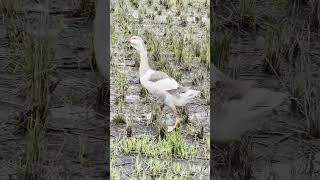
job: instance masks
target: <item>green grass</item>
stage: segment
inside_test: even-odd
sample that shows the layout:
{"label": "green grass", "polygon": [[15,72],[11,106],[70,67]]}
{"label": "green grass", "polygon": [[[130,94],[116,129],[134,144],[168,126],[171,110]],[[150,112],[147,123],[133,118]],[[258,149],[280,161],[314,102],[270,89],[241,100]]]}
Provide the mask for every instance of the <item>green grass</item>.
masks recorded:
{"label": "green grass", "polygon": [[291,106],[291,110],[294,112],[302,112],[302,107],[303,101],[302,101],[305,95],[305,92],[306,82],[302,76],[296,76],[298,75],[294,76],[291,78],[288,84],[289,84],[289,91],[291,98],[290,96]]}
{"label": "green grass", "polygon": [[95,1],[89,0],[80,0],[79,7],[78,11],[74,14],[78,16],[85,17],[86,19],[86,21],[90,21],[94,19],[95,15]]}
{"label": "green grass", "polygon": [[121,98],[120,97],[117,101],[116,110],[116,114],[113,118],[113,121],[117,123],[126,123],[126,117],[124,111],[124,100]]}
{"label": "green grass", "polygon": [[240,25],[243,27],[248,27],[254,29],[255,29],[256,23],[256,11],[255,13],[256,5],[256,0],[240,0]]}
{"label": "green grass", "polygon": [[185,44],[184,41],[184,37],[180,36],[178,36],[173,39],[172,46],[174,54],[175,60],[177,62],[182,62],[184,53],[183,54]]}
{"label": "green grass", "polygon": [[184,140],[179,132],[174,132],[169,134],[162,140],[155,137],[146,135],[138,136],[134,136],[129,138],[123,137],[116,139],[112,142],[111,152],[111,173],[112,179],[118,179],[121,173],[120,169],[116,168],[115,163],[114,155],[121,152],[127,155],[135,155],[133,162],[133,177],[140,179],[150,179],[148,178],[157,179],[188,179],[197,177],[197,179],[202,179],[204,173],[203,169],[199,171],[195,169],[195,166],[190,163],[173,162],[173,158],[182,159],[179,161],[196,159],[198,158],[205,159],[209,158],[210,141],[208,137],[203,140],[194,141],[193,143],[188,143]]}
{"label": "green grass", "polygon": [[299,54],[301,53],[299,40],[300,41],[301,34],[295,30],[296,28],[294,24],[284,24],[286,25],[281,26],[281,36],[280,34],[281,47],[280,52],[281,50],[281,54],[286,60],[288,62],[294,67],[296,67],[299,60]]}
{"label": "green grass", "polygon": [[117,95],[115,105],[116,103],[116,114],[113,118],[113,122],[114,121],[117,123],[126,123],[126,119],[124,110],[125,102],[125,97],[128,86],[127,81],[126,74],[125,74],[119,70],[117,70],[116,73],[116,78],[115,82]]}
{"label": "green grass", "polygon": [[120,174],[120,170],[117,168],[116,168],[114,164],[115,162],[113,158],[114,157],[111,157],[110,164],[110,176],[111,180],[120,180],[121,175]]}
{"label": "green grass", "polygon": [[130,154],[142,154],[148,157],[166,159],[178,158],[187,159],[204,159],[209,158],[208,151],[204,150],[199,143],[195,142],[192,144],[187,143],[182,137],[179,132],[174,132],[167,135],[165,139],[159,141],[155,137],[151,136],[147,136],[126,138],[122,138],[119,142],[121,151],[125,154],[129,155]]}
{"label": "green grass", "polygon": [[130,1],[133,6],[133,7],[138,8],[139,6],[139,1],[137,0],[130,0]]}
{"label": "green grass", "polygon": [[17,0],[1,0],[0,3],[0,8],[1,14],[5,16],[6,17],[14,17],[17,13],[19,10],[19,1]]}
{"label": "green grass", "polygon": [[[25,96],[26,104],[26,110],[28,110],[27,116],[25,120],[26,127],[24,156],[20,165],[18,175],[18,179],[40,179],[46,176],[45,169],[41,166],[43,165],[42,156],[45,145],[44,139],[47,122],[48,106],[49,84],[49,74],[51,73],[52,69],[50,62],[53,58],[52,53],[49,47],[49,41],[45,36],[41,36],[41,33],[46,33],[48,29],[46,22],[47,22],[48,15],[41,14],[41,20],[38,25],[39,29],[38,35],[29,34],[23,31],[28,24],[23,24],[20,19],[12,19],[12,23],[15,23],[9,27],[9,30],[14,30],[13,34],[20,32],[19,36],[9,36],[12,40],[11,48],[15,49],[17,54],[15,59],[13,62],[16,66],[16,72],[22,75],[24,83],[23,91]],[[14,31],[21,28],[21,31]]]}
{"label": "green grass", "polygon": [[172,6],[171,0],[160,0],[160,5],[164,6],[166,10],[170,9]]}
{"label": "green grass", "polygon": [[320,26],[320,4],[319,0],[310,0],[311,11],[309,17],[309,19],[311,27],[317,30],[319,30]]}
{"label": "green grass", "polygon": [[307,130],[311,136],[318,138],[320,137],[320,119],[319,121],[320,113],[320,88],[318,87],[310,86],[312,87],[306,87],[305,94],[303,100],[303,110],[306,120],[306,124]]}
{"label": "green grass", "polygon": [[292,1],[288,1],[287,8],[288,6],[289,14],[294,17],[295,17],[301,13],[301,8],[302,10],[303,6],[307,4],[307,1],[305,0],[290,0]]}
{"label": "green grass", "polygon": [[231,41],[231,35],[227,34],[226,34],[219,36],[220,37],[214,36],[214,37],[212,45],[212,52],[213,52],[211,60],[212,62],[217,68],[222,69],[226,69],[228,65],[228,57]]}
{"label": "green grass", "polygon": [[180,18],[180,25],[183,27],[187,27],[188,22],[187,19],[186,15],[181,15]]}
{"label": "green grass", "polygon": [[202,81],[203,83],[204,77],[204,76],[203,72],[199,71],[196,71],[192,73],[192,81],[193,85],[199,85]]}
{"label": "green grass", "polygon": [[279,33],[277,30],[269,30],[266,35],[265,42],[265,60],[264,65],[265,71],[273,74],[274,73],[278,75],[280,74],[280,70],[281,61],[280,63],[281,53],[281,42],[278,40],[280,40]]}

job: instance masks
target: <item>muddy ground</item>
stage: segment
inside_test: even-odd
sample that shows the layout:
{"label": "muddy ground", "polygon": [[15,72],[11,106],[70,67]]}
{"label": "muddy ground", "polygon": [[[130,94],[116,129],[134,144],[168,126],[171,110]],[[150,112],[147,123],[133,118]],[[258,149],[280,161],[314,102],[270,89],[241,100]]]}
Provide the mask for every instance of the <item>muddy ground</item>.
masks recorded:
{"label": "muddy ground", "polygon": [[[235,122],[244,125],[239,127],[249,131],[242,133],[242,139],[240,144],[246,144],[246,151],[235,145],[240,141],[226,141],[221,144],[217,143],[213,144],[212,155],[212,163],[215,167],[212,174],[218,175],[224,179],[259,179],[263,180],[272,179],[283,180],[297,177],[309,179],[318,178],[319,174],[318,158],[320,145],[319,139],[308,132],[307,127],[306,117],[292,110],[292,94],[288,88],[293,77],[300,77],[302,81],[314,80],[319,83],[319,68],[320,56],[319,30],[308,29],[309,16],[312,11],[310,2],[296,5],[298,11],[291,13],[290,1],[254,1],[253,11],[257,20],[253,28],[248,24],[240,22],[240,1],[225,1],[213,1],[211,12],[215,20],[213,35],[219,41],[230,34],[230,40],[228,54],[221,71],[240,82],[252,84],[251,88],[259,88],[285,94],[285,99],[280,105],[252,119],[256,125],[252,126],[249,121]],[[313,74],[309,78],[299,76],[299,67],[295,67],[282,55],[279,60],[280,66],[278,76],[272,71],[266,71],[265,66],[267,31],[273,30],[291,28],[295,29],[295,33],[286,32],[279,37],[289,37],[293,39],[297,38],[299,42],[307,42],[308,46],[300,45],[301,49],[295,49],[296,52],[308,49],[305,54],[309,57],[305,59],[301,56],[297,57],[310,65],[309,74]],[[213,87],[212,92],[212,102],[217,113],[219,105],[228,102],[228,89]],[[236,127],[229,126],[225,130],[238,131]],[[233,156],[238,156],[239,160],[232,160]],[[216,65],[218,59],[212,59]],[[236,114],[230,118],[236,119]],[[262,101],[266,97],[260,97]],[[233,162],[227,166],[227,162]],[[250,87],[245,93],[250,91]],[[240,151],[240,154],[234,153]]]}
{"label": "muddy ground", "polygon": [[[49,26],[50,46],[54,54],[53,59],[51,63],[54,70],[50,78],[52,82],[59,82],[54,90],[49,94],[49,111],[47,119],[47,128],[45,135],[44,152],[42,152],[43,161],[43,165],[45,169],[45,177],[53,179],[105,179],[107,162],[106,153],[106,122],[107,114],[103,114],[96,112],[95,108],[97,88],[102,81],[91,66],[91,61],[93,53],[92,44],[92,22],[93,18],[88,18],[89,14],[85,14],[77,13],[82,11],[79,1],[63,1],[58,0],[49,2],[49,8],[45,8],[44,1],[20,1],[18,13],[25,11],[28,21],[22,24],[31,24],[38,21],[40,12],[49,11]],[[26,141],[23,132],[20,127],[19,117],[21,112],[27,111],[25,98],[21,95],[23,80],[21,72],[15,71],[13,63],[16,51],[10,47],[9,32],[8,27],[10,25],[9,18],[3,16],[0,27],[1,34],[0,77],[0,121],[1,125],[0,138],[0,179],[7,179],[11,178],[15,179],[21,170],[20,164],[24,158],[25,145]],[[94,5],[92,1],[87,7],[94,12]]]}

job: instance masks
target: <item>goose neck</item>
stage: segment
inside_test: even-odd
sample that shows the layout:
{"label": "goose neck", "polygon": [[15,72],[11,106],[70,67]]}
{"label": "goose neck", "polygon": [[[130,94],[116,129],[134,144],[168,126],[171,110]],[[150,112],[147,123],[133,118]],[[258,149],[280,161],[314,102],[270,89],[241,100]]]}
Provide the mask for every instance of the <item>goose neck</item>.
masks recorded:
{"label": "goose neck", "polygon": [[148,62],[147,52],[144,48],[141,52],[140,50],[140,66],[139,70],[141,75],[145,73],[146,71],[150,69]]}

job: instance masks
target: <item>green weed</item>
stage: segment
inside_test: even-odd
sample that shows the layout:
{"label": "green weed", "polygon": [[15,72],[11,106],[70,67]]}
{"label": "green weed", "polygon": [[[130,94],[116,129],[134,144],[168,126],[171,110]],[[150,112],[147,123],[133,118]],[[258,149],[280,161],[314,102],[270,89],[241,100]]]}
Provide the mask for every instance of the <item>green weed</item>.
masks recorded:
{"label": "green weed", "polygon": [[228,58],[229,50],[231,42],[231,35],[227,34],[223,34],[225,35],[219,36],[222,38],[217,38],[219,37],[215,36],[212,43],[212,52],[213,52],[211,60],[212,62],[217,68],[222,69],[226,69],[228,65]]}
{"label": "green weed", "polygon": [[256,23],[256,11],[255,13],[256,6],[256,1],[254,0],[240,0],[240,25],[244,27],[247,27],[255,29]]}
{"label": "green weed", "polygon": [[280,40],[279,33],[278,31],[268,31],[265,40],[265,58],[264,67],[266,72],[280,74],[280,66],[281,44]]}
{"label": "green weed", "polygon": [[320,28],[320,1],[318,0],[310,0],[311,11],[309,17],[309,19],[311,27],[317,30]]}

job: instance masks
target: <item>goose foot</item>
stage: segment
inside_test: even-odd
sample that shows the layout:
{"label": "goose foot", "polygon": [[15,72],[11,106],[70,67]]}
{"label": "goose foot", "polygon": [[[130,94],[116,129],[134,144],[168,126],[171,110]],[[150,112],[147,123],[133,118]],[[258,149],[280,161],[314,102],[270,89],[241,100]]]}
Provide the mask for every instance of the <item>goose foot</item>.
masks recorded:
{"label": "goose foot", "polygon": [[176,127],[177,126],[168,126],[168,132],[172,132]]}
{"label": "goose foot", "polygon": [[168,126],[168,132],[172,132],[172,131],[180,126],[181,119],[177,117],[176,120],[175,124],[173,125],[175,126]]}

